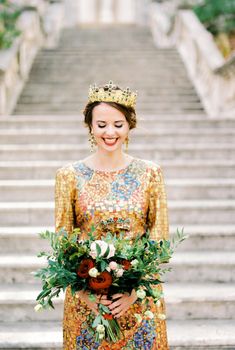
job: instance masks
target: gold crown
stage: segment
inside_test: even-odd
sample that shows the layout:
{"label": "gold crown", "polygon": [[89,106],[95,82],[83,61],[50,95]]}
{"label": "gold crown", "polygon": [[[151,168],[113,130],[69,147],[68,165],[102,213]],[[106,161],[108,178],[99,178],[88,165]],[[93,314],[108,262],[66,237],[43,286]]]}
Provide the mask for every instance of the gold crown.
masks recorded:
{"label": "gold crown", "polygon": [[95,101],[103,102],[115,102],[126,106],[127,107],[135,107],[137,95],[137,91],[135,92],[131,92],[128,86],[125,90],[117,88],[117,86],[111,81],[109,81],[109,83],[101,87],[98,87],[95,83],[94,85],[90,85],[88,98],[90,103],[91,102],[97,102]]}

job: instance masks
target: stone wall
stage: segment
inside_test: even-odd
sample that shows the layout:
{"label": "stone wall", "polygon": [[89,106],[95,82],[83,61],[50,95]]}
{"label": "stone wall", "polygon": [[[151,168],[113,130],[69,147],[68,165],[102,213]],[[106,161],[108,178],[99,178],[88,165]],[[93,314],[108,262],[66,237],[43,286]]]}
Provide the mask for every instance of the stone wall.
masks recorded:
{"label": "stone wall", "polygon": [[231,57],[229,60],[225,60],[215,43],[212,35],[207,31],[193,12],[189,10],[183,10],[177,11],[173,3],[168,2],[160,4],[155,3],[150,6],[150,24],[156,46],[164,48],[175,46],[177,47],[185,64],[189,75],[200,97],[209,116],[214,117],[235,118],[235,58]]}

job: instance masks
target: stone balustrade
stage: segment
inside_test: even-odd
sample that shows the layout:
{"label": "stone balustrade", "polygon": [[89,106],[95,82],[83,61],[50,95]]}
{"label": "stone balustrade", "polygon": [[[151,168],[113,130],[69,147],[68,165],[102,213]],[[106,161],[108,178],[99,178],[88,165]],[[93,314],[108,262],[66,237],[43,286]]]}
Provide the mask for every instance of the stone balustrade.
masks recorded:
{"label": "stone balustrade", "polygon": [[35,57],[38,51],[42,46],[49,47],[56,45],[61,27],[62,27],[63,15],[62,5],[59,3],[55,3],[49,4],[48,2],[40,0],[36,1],[19,0],[15,3],[26,6],[32,6],[31,10],[23,11],[17,22],[17,26],[21,31],[21,35],[15,39],[12,46],[8,49],[4,49],[0,50],[0,115],[9,115],[13,110],[18,97],[21,92],[30,70]]}
{"label": "stone balustrade", "polygon": [[235,118],[235,58],[231,57],[228,61],[224,58],[215,43],[212,34],[208,32],[193,12],[189,10],[176,10],[169,2],[165,4],[157,4],[155,3],[150,6],[150,24],[154,39],[155,44],[159,47],[169,47],[176,46],[179,51],[187,69],[189,75],[198,93],[207,112],[210,117]]}

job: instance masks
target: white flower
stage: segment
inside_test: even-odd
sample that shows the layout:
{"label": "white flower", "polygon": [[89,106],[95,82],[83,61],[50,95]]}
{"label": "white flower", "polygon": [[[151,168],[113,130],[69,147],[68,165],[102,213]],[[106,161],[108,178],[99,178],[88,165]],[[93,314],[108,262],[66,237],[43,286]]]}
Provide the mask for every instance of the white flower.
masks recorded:
{"label": "white flower", "polygon": [[98,270],[94,267],[92,268],[88,271],[88,274],[92,277],[96,277],[100,274]]}
{"label": "white flower", "polygon": [[43,308],[44,307],[40,304],[37,304],[34,308],[35,312],[38,312],[42,310]]}
{"label": "white flower", "polygon": [[114,256],[115,254],[115,250],[116,250],[113,244],[109,244],[109,248],[110,250],[108,255],[107,258],[108,259]]}
{"label": "white flower", "polygon": [[96,327],[97,332],[100,333],[105,333],[105,329],[104,325],[100,324]]}
{"label": "white flower", "polygon": [[142,319],[141,315],[140,314],[136,314],[135,312],[134,316],[136,317],[138,323],[141,323]]}
{"label": "white flower", "polygon": [[118,268],[118,264],[114,261],[111,261],[109,264],[109,268],[112,270],[116,270]]}
{"label": "white flower", "polygon": [[99,255],[99,257],[100,257],[104,256],[107,251],[108,247],[109,249],[109,253],[107,257],[107,259],[108,259],[114,256],[115,252],[115,248],[113,244],[107,244],[105,241],[101,240],[95,240],[95,241],[91,243],[90,250],[90,254],[94,260],[98,256],[97,249],[97,245],[99,246],[101,251]]}
{"label": "white flower", "polygon": [[103,333],[99,333],[99,339],[102,340],[105,336],[105,334]]}
{"label": "white flower", "polygon": [[156,306],[159,307],[161,306],[161,301],[159,299],[156,303]]}
{"label": "white flower", "polygon": [[146,297],[146,292],[144,290],[140,289],[139,290],[138,289],[136,293],[138,298],[143,299]]}
{"label": "white flower", "polygon": [[118,278],[122,276],[124,272],[124,269],[121,268],[115,271],[116,277],[118,277]]}
{"label": "white flower", "polygon": [[166,315],[164,314],[157,314],[157,317],[161,320],[165,320],[166,319]]}
{"label": "white flower", "polygon": [[149,319],[153,319],[154,318],[154,314],[149,310],[148,310],[143,314]]}
{"label": "white flower", "polygon": [[95,246],[94,241],[91,245],[90,255],[94,260],[96,258],[98,254],[97,255],[96,244]]}
{"label": "white flower", "polygon": [[153,290],[153,297],[158,299],[162,297],[163,297],[163,295],[162,291],[161,291],[156,288],[154,289]]}
{"label": "white flower", "polygon": [[139,263],[137,259],[133,259],[135,260],[131,261],[131,265],[134,267],[136,267],[138,264]]}

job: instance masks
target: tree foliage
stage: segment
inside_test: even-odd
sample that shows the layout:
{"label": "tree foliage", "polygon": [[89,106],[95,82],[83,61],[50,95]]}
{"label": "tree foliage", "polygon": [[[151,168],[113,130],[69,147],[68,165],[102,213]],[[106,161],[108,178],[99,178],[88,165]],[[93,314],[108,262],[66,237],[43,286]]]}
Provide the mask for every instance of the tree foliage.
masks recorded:
{"label": "tree foliage", "polygon": [[193,10],[200,20],[211,33],[215,35],[222,32],[228,33],[235,32],[235,0],[203,0],[203,2],[193,7]]}
{"label": "tree foliage", "polygon": [[10,48],[15,38],[21,34],[20,30],[16,27],[16,23],[18,18],[22,11],[22,9],[14,4],[8,0],[0,0],[0,49],[5,49]]}

